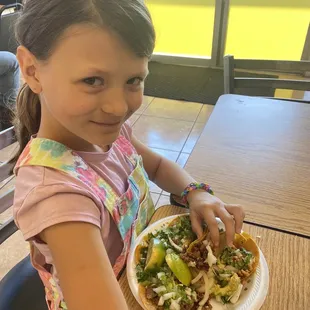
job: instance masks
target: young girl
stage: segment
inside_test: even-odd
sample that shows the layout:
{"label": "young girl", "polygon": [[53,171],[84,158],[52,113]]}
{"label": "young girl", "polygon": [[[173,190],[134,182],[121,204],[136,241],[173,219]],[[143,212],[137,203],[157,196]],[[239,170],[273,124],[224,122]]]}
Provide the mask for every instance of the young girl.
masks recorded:
{"label": "young girl", "polygon": [[135,138],[127,120],[141,105],[143,98],[143,85],[148,72],[148,61],[153,51],[155,38],[154,30],[150,15],[142,0],[27,0],[16,29],[17,38],[20,44],[17,55],[26,84],[20,92],[17,103],[16,131],[20,145],[15,171],[17,177],[14,212],[17,225],[31,245],[31,258],[46,288],[46,297],[49,309],[91,310],[125,310],[127,306],[117,281],[117,277],[123,269],[130,246],[136,237],[147,225],[155,209],[148,190],[148,177],[164,190],[180,196],[183,191],[184,201],[189,204],[193,230],[200,236],[203,220],[210,226],[213,243],[218,244],[219,236],[215,216],[219,216],[226,225],[227,241],[230,245],[235,232],[240,232],[244,216],[241,206],[226,204],[211,194],[211,189],[207,185],[199,184],[177,165],[153,152]]}

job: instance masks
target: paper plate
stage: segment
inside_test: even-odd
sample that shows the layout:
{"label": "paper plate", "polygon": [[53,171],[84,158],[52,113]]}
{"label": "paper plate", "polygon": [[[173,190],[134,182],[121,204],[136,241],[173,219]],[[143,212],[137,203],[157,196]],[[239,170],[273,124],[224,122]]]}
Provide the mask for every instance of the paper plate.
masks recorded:
{"label": "paper plate", "polygon": [[[212,302],[213,310],[220,310],[224,309],[231,310],[259,310],[263,304],[267,294],[269,285],[269,270],[263,253],[260,250],[260,262],[255,274],[251,276],[248,282],[245,286],[240,298],[237,304],[233,304],[223,305],[214,301]],[[140,234],[130,252],[127,262],[127,277],[130,288],[135,298],[144,310],[145,309],[138,293],[138,283],[136,277],[136,266],[134,258],[135,249],[142,241],[145,236],[153,231],[157,231],[177,217],[182,216],[189,216],[186,214],[181,215],[176,215],[164,218],[151,225]],[[224,224],[217,218],[219,228],[225,228]]]}

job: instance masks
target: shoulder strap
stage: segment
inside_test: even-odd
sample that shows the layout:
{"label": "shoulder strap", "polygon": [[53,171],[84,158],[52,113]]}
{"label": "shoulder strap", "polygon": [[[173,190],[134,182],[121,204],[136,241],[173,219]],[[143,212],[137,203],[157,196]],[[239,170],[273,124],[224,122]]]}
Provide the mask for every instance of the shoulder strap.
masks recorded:
{"label": "shoulder strap", "polygon": [[50,168],[61,171],[81,181],[86,185],[94,192],[98,195],[109,211],[111,213],[118,197],[118,196],[110,185],[102,178],[75,152],[62,144],[52,140],[40,138],[35,138],[29,142],[17,163],[14,171],[16,175],[19,168],[25,166],[41,166]]}

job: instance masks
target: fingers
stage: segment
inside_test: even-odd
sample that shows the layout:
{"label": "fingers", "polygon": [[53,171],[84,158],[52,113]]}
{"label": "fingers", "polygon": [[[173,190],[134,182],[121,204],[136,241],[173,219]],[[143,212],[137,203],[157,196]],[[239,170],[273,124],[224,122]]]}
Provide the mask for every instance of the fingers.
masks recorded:
{"label": "fingers", "polygon": [[235,229],[236,233],[240,234],[242,229],[243,223],[245,217],[245,213],[243,208],[239,205],[225,205],[226,210],[234,217],[235,223]]}
{"label": "fingers", "polygon": [[202,236],[203,232],[202,226],[201,219],[195,212],[190,212],[190,216],[192,227],[192,228],[194,232],[197,236],[199,239]]}
{"label": "fingers", "polygon": [[226,233],[226,237],[227,245],[232,247],[235,234],[235,221],[231,214],[227,211],[225,207],[223,206],[216,211],[218,217],[221,219],[225,226]]}
{"label": "fingers", "polygon": [[204,219],[207,224],[210,231],[211,239],[216,248],[217,247],[219,246],[219,231],[218,224],[216,220],[215,215],[212,209],[210,209],[206,208],[203,213],[203,217]]}

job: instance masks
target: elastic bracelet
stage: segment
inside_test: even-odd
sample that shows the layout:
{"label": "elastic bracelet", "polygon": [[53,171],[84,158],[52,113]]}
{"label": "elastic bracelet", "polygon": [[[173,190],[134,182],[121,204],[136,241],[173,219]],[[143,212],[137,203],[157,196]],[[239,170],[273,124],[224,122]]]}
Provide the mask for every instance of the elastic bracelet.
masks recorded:
{"label": "elastic bracelet", "polygon": [[182,193],[181,195],[182,201],[188,208],[189,206],[189,204],[187,198],[189,193],[194,190],[204,190],[212,195],[214,195],[214,193],[211,188],[210,185],[203,183],[190,183],[185,189]]}

